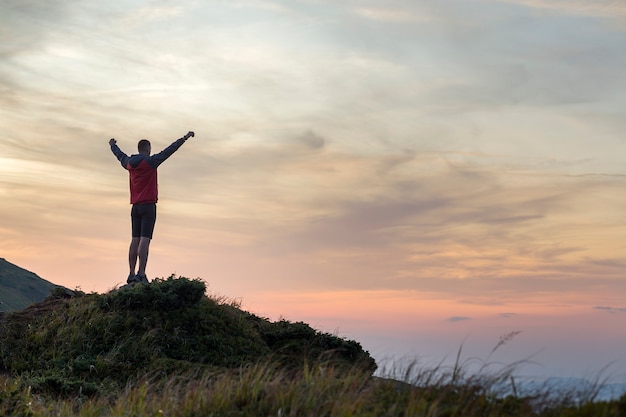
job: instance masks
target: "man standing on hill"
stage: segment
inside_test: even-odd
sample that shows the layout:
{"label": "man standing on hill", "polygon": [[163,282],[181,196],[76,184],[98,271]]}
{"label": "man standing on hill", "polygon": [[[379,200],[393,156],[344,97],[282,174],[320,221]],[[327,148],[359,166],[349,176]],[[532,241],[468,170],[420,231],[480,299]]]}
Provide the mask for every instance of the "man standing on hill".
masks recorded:
{"label": "man standing on hill", "polygon": [[[145,271],[146,270],[149,248],[156,220],[156,203],[158,199],[157,167],[168,158],[183,145],[187,139],[194,136],[194,132],[190,131],[184,136],[173,143],[159,153],[151,155],[151,143],[146,139],[141,139],[138,143],[138,153],[128,156],[118,147],[114,138],[110,139],[109,144],[113,153],[125,169],[129,171],[131,214],[132,236],[129,251],[129,262],[130,272],[127,280],[128,284],[133,285],[137,283],[148,283]],[[135,272],[138,260],[138,268]]]}

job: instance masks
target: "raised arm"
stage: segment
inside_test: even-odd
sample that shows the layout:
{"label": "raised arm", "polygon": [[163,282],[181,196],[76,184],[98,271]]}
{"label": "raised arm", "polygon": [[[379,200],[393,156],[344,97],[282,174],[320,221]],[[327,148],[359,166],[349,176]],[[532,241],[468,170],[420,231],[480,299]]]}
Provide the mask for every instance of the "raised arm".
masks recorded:
{"label": "raised arm", "polygon": [[112,152],[120,162],[122,167],[126,168],[129,158],[129,156],[127,155],[118,147],[116,143],[116,139],[112,138],[109,140],[109,144]]}
{"label": "raised arm", "polygon": [[188,138],[196,136],[193,131],[189,131],[189,132],[179,139],[174,142],[166,148],[160,152],[156,154],[152,155],[151,160],[153,166],[156,167],[158,166],[168,158],[182,146]]}

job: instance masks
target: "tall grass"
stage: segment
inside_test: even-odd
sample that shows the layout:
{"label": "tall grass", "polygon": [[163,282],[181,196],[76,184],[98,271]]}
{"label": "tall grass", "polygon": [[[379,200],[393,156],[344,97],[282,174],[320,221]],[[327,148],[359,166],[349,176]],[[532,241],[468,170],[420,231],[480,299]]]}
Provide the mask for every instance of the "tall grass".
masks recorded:
{"label": "tall grass", "polygon": [[44,416],[108,416],[115,417],[138,416],[161,416],[180,417],[203,416],[276,416],[284,417],[403,416],[439,417],[468,416],[575,417],[579,416],[616,417],[626,415],[626,395],[619,400],[604,402],[575,402],[565,394],[560,400],[546,391],[530,396],[500,396],[492,391],[494,381],[502,381],[505,375],[469,375],[462,369],[421,369],[416,365],[411,366],[411,381],[404,381],[389,377],[373,377],[362,369],[355,368],[348,372],[326,363],[307,363],[298,371],[288,370],[271,360],[227,370],[186,371],[166,377],[156,373],[135,381],[116,391],[94,396],[78,395],[72,398],[64,398],[47,395],[35,395],[21,378],[0,377],[0,415],[37,417]]}

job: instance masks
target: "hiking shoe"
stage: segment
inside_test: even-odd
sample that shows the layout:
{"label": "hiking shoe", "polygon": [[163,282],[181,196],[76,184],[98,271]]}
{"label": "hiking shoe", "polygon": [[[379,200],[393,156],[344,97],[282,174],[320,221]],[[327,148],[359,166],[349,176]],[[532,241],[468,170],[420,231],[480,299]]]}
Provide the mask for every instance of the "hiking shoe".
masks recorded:
{"label": "hiking shoe", "polygon": [[150,283],[149,282],[146,275],[138,274],[134,276],[136,277],[135,278],[137,283],[146,284]]}
{"label": "hiking shoe", "polygon": [[133,274],[129,274],[128,278],[127,279],[127,284],[131,285],[139,282],[137,275]]}

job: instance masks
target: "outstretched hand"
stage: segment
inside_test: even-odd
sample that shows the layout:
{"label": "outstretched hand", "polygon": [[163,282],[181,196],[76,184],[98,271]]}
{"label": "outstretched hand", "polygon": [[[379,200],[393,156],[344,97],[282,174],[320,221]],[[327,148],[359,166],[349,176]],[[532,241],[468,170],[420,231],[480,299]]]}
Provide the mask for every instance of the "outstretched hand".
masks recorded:
{"label": "outstretched hand", "polygon": [[186,139],[188,139],[190,137],[194,137],[195,135],[193,131],[189,131],[184,137]]}
{"label": "outstretched hand", "polygon": [[111,145],[111,146],[115,144],[116,144],[116,139],[112,138],[109,141],[109,145]]}

